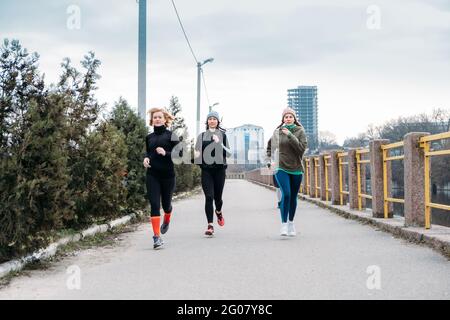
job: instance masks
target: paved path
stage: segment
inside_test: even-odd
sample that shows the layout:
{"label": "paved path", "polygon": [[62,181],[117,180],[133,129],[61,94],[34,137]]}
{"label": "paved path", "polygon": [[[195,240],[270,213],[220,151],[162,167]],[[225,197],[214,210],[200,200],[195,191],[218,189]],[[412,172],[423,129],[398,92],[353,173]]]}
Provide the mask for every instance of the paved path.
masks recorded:
{"label": "paved path", "polygon": [[[113,247],[90,249],[56,263],[49,270],[32,272],[30,276],[22,276],[14,279],[9,286],[0,291],[0,299],[432,299],[450,299],[450,262],[439,254],[428,248],[408,243],[355,221],[344,219],[330,212],[303,201],[299,202],[296,224],[299,234],[296,238],[282,238],[278,235],[279,227],[279,215],[275,207],[275,192],[243,180],[227,180],[224,195],[224,216],[227,222],[224,228],[216,227],[216,237],[211,239],[204,238],[205,219],[203,211],[203,195],[198,195],[175,203],[173,221],[170,231],[165,237],[166,247],[159,251],[152,250],[151,227],[147,224],[140,225],[137,231],[122,235],[123,240]],[[81,273],[81,290],[69,290],[66,284],[68,277],[67,268],[72,265],[80,266]],[[366,272],[370,265],[380,269],[380,290],[367,288],[367,279],[372,276]]]}

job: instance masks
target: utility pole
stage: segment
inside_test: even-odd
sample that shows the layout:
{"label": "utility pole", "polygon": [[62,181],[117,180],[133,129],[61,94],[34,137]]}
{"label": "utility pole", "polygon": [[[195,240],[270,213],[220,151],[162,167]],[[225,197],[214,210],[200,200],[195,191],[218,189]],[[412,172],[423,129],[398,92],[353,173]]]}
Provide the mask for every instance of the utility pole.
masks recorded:
{"label": "utility pole", "polygon": [[197,64],[197,115],[196,130],[196,134],[195,138],[197,138],[199,136],[200,130],[200,99],[201,93],[200,89],[201,75],[201,67],[202,65],[199,61]]}
{"label": "utility pole", "polygon": [[213,58],[209,58],[201,63],[199,61],[197,64],[197,119],[196,132],[196,136],[197,138],[200,133],[200,102],[201,92],[200,88],[201,82],[201,78],[202,66],[206,64],[207,63],[212,62],[215,60]]}
{"label": "utility pole", "polygon": [[142,119],[146,120],[146,110],[147,106],[146,95],[146,78],[147,56],[147,0],[138,0],[139,6],[139,32],[138,36],[139,42],[138,47],[138,114]]}

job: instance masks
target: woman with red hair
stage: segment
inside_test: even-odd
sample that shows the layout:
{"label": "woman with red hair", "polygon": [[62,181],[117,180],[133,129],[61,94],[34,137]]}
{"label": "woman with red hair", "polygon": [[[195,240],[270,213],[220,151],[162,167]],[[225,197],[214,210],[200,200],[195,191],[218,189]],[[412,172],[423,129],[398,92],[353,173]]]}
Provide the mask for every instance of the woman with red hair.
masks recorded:
{"label": "woman with red hair", "polygon": [[[153,126],[154,131],[146,137],[146,156],[143,163],[145,168],[147,168],[146,179],[147,195],[150,202],[151,212],[151,222],[154,234],[153,238],[154,242],[154,249],[161,249],[164,243],[160,235],[165,233],[169,230],[169,225],[173,209],[171,203],[176,181],[175,178],[174,164],[172,160],[172,152],[176,153],[174,149],[179,142],[178,136],[167,128],[175,118],[163,108],[153,108],[148,112],[150,115],[150,126]],[[162,225],[160,225],[160,210],[161,202],[164,213],[164,217]],[[181,154],[181,150],[177,153]]]}

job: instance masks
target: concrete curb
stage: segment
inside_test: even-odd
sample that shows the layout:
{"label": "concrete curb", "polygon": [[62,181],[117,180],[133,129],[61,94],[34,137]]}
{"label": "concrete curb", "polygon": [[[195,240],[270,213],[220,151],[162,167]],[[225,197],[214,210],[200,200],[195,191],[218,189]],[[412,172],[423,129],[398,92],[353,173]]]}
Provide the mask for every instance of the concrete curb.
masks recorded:
{"label": "concrete curb", "polygon": [[[412,243],[423,244],[439,252],[449,259],[450,259],[450,228],[438,225],[432,225],[432,228],[428,230],[420,227],[405,227],[405,219],[402,217],[396,217],[388,219],[378,218],[374,218],[370,209],[364,211],[352,210],[347,207],[349,206],[332,205],[325,201],[320,200],[316,198],[311,198],[300,193],[298,197],[303,200],[307,201],[325,209],[327,209],[347,219],[355,220],[375,227],[385,232],[391,233],[395,236],[406,240]],[[246,180],[248,181],[275,191],[275,187],[252,180]]]}
{"label": "concrete curb", "polygon": [[[31,254],[20,259],[16,259],[2,264],[0,264],[0,278],[4,277],[13,272],[17,272],[23,269],[26,265],[35,261],[44,260],[48,259],[56,255],[58,248],[67,244],[80,241],[81,240],[95,235],[100,233],[104,233],[117,227],[128,223],[136,218],[136,214],[131,214],[102,225],[95,225],[79,233],[60,239],[56,242],[51,244],[47,247],[39,250]],[[143,215],[145,213],[140,211],[139,215]]]}
{"label": "concrete curb", "polygon": [[123,217],[124,218],[117,219],[112,221],[108,223],[107,224],[109,229],[112,229],[118,226],[124,225],[128,223],[130,221],[136,217],[134,214],[131,214],[131,215]]}
{"label": "concrete curb", "polygon": [[[65,237],[50,245],[46,248],[41,249],[34,253],[20,259],[11,260],[11,261],[0,264],[0,278],[2,278],[13,272],[17,272],[23,269],[26,265],[35,261],[48,259],[56,255],[58,248],[65,245],[82,240],[100,233],[104,233],[108,231],[129,223],[132,221],[142,217],[146,215],[145,210],[139,210],[134,213],[112,221],[102,225],[94,225],[83,231],[70,236]],[[173,197],[173,201],[175,201],[201,189],[199,186],[189,191],[181,193]]]}
{"label": "concrete curb", "polygon": [[[0,278],[4,277],[5,276],[12,272],[15,272],[20,270],[25,266],[25,262],[23,262],[19,260],[13,260],[8,262],[7,262],[0,265]],[[26,259],[25,257],[24,260]]]}
{"label": "concrete curb", "polygon": [[104,225],[95,225],[88,229],[81,232],[82,239],[86,238],[87,237],[93,236],[99,233],[103,233],[107,231],[109,228],[110,227],[106,224]]}

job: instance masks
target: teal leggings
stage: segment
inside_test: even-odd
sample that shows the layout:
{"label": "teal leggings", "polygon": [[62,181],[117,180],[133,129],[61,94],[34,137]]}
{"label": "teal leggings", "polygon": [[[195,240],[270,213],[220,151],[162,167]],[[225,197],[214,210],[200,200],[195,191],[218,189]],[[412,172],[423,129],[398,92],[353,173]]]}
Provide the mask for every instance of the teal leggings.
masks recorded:
{"label": "teal leggings", "polygon": [[289,216],[289,221],[293,221],[295,216],[297,204],[297,196],[299,192],[300,186],[302,179],[302,175],[297,175],[289,174],[281,170],[278,170],[275,175],[275,178],[281,190],[282,196],[280,208],[282,222],[286,223]]}

